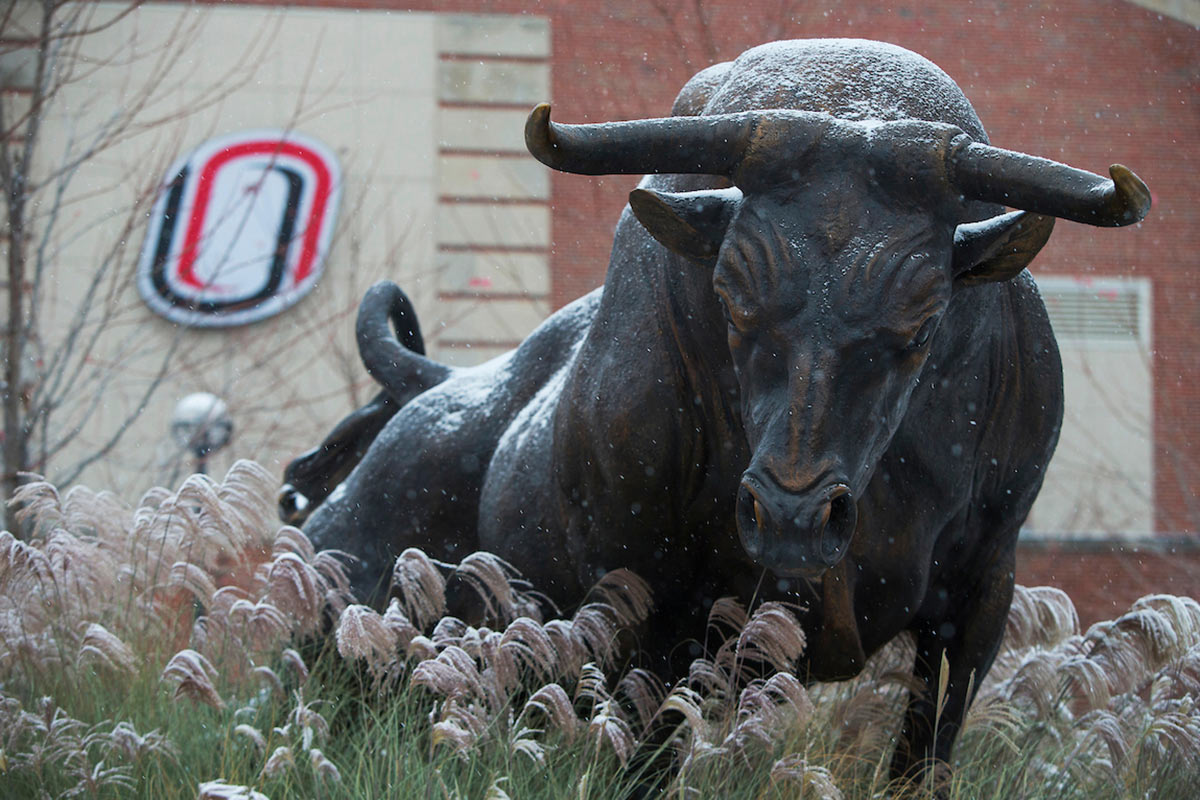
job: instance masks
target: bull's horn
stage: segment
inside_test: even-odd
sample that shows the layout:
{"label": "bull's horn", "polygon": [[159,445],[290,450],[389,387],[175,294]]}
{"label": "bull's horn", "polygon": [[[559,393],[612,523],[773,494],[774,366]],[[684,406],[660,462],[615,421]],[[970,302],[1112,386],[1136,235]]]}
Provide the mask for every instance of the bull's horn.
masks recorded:
{"label": "bull's horn", "polygon": [[744,168],[757,172],[753,165],[770,152],[774,164],[782,151],[798,157],[833,121],[826,114],[786,110],[757,111],[707,116],[685,116],[592,124],[570,125],[551,122],[549,103],[535,106],[525,125],[526,148],[541,162],[558,171],[592,175],[615,174],[672,173],[718,175],[736,179]]}
{"label": "bull's horn", "polygon": [[1130,169],[1118,164],[1110,166],[1111,179],[1049,160],[973,142],[963,144],[960,139],[952,149],[948,161],[950,183],[965,196],[1092,225],[1111,227],[1130,225],[1142,220],[1150,209],[1151,197],[1147,186]]}

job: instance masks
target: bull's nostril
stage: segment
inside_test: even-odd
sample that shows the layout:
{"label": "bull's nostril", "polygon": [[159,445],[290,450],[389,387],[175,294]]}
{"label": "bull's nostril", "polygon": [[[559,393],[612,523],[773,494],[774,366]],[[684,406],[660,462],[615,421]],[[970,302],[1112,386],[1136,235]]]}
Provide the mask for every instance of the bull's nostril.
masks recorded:
{"label": "bull's nostril", "polygon": [[826,523],[831,519],[836,520],[843,520],[848,517],[853,509],[853,502],[848,491],[839,494],[832,499],[827,508],[826,515]]}
{"label": "bull's nostril", "polygon": [[767,521],[766,515],[760,503],[757,499],[754,499],[753,504],[753,511],[756,524],[759,531],[766,531]]}
{"label": "bull's nostril", "polygon": [[835,488],[828,505],[828,523],[822,532],[820,547],[824,560],[831,565],[839,560],[853,535],[857,520],[856,507],[847,487],[841,486]]}

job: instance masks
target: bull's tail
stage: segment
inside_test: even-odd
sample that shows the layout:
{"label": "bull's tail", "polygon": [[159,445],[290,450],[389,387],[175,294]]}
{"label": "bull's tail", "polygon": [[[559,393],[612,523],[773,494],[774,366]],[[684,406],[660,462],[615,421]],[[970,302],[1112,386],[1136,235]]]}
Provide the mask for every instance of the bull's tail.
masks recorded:
{"label": "bull's tail", "polygon": [[451,367],[428,360],[415,310],[407,295],[393,282],[381,281],[370,288],[360,303],[356,325],[356,337],[360,355],[368,372],[399,406],[424,391],[445,381],[451,373]]}
{"label": "bull's tail", "polygon": [[284,482],[278,499],[280,518],[290,524],[300,525],[348,475],[364,456],[378,434],[399,409],[415,396],[445,380],[452,370],[425,357],[424,344],[412,303],[402,290],[391,282],[381,282],[369,289],[360,304],[356,326],[356,335],[361,358],[370,373],[384,388],[374,399],[339,423],[321,444],[290,462],[284,472]]}

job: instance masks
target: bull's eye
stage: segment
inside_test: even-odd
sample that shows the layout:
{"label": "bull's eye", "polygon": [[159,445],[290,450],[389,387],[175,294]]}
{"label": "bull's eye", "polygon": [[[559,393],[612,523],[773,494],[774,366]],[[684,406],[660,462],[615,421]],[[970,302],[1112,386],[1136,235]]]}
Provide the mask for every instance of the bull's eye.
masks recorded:
{"label": "bull's eye", "polygon": [[912,338],[907,346],[908,350],[916,350],[922,348],[929,340],[936,325],[937,321],[937,317],[929,317],[922,325],[916,334]]}

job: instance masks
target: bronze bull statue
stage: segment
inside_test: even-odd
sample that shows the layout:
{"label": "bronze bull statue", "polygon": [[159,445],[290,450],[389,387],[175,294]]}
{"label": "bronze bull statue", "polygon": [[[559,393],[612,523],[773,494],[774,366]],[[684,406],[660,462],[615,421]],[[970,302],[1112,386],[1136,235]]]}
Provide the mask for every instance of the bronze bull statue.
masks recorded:
{"label": "bronze bull statue", "polygon": [[[860,40],[812,40],[768,44],[701,72],[684,87],[669,118],[572,126],[553,123],[546,104],[533,109],[525,132],[530,151],[553,169],[594,175],[647,173],[619,221],[606,285],[550,316],[517,350],[479,367],[453,370],[430,363],[391,335],[386,314],[406,302],[396,286],[377,284],[364,299],[359,338],[370,370],[385,388],[380,403],[340,426],[327,444],[342,454],[318,450],[289,467],[288,480],[325,475],[288,491],[313,500],[305,530],[319,546],[346,549],[360,558],[355,584],[368,594],[384,582],[397,553],[412,545],[448,561],[480,548],[505,557],[550,598],[569,607],[604,571],[627,566],[650,582],[657,601],[641,654],[665,676],[679,674],[670,658],[678,641],[702,638],[706,611],[716,597],[789,598],[803,604],[809,647],[799,671],[817,680],[853,676],[869,655],[904,630],[917,637],[915,675],[929,691],[912,696],[892,767],[895,776],[916,776],[932,757],[947,760],[963,714],[998,650],[1011,598],[1017,533],[1042,484],[1059,433],[1063,400],[1059,353],[1042,303],[1025,267],[1049,238],[1055,217],[1101,226],[1130,225],[1146,216],[1150,193],[1134,174],[1118,164],[1108,178],[993,146],[961,89],[934,64],[902,48]],[[949,684],[935,735],[933,695],[943,654],[949,662]]]}

